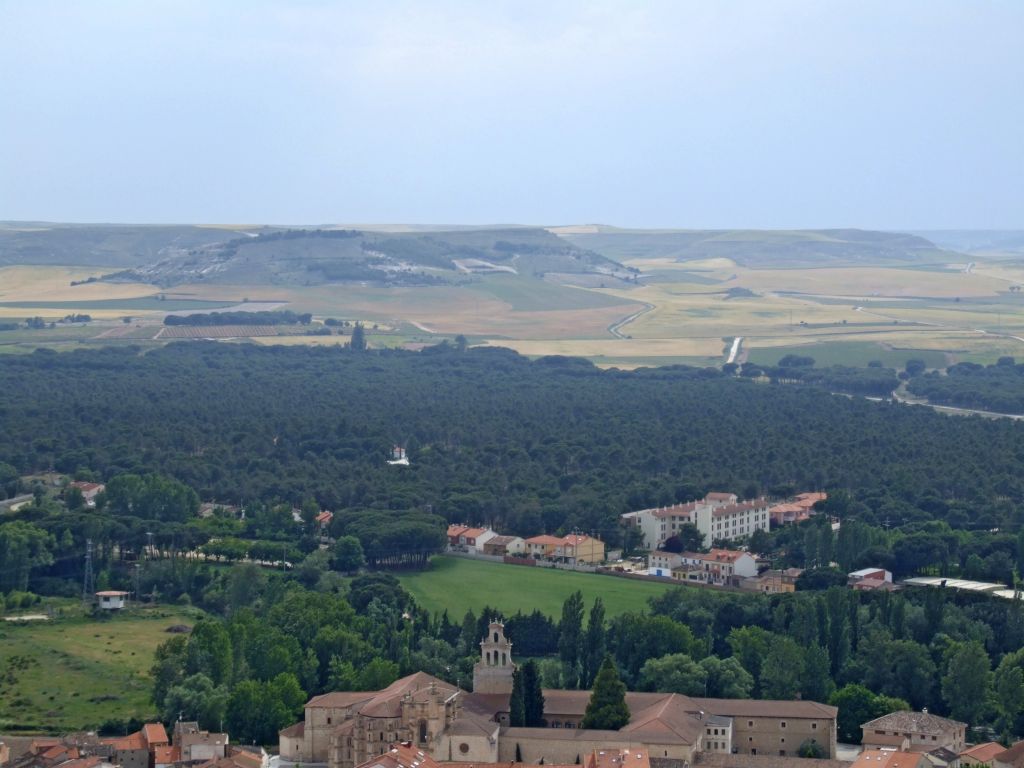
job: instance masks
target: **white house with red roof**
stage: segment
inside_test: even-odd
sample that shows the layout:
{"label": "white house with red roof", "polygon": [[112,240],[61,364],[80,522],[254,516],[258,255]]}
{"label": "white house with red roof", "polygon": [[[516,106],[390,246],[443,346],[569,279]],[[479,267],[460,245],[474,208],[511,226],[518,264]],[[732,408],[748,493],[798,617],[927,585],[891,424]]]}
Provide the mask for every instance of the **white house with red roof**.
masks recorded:
{"label": "white house with red roof", "polygon": [[707,554],[686,552],[679,556],[682,560],[682,564],[672,569],[672,577],[677,579],[717,585],[738,584],[741,579],[757,576],[756,559],[747,552],[719,549],[711,549]]}
{"label": "white house with red roof", "polygon": [[81,492],[86,505],[91,508],[96,506],[96,499],[97,495],[105,490],[105,485],[101,483],[82,481],[74,481],[69,483],[69,487],[77,488]]}

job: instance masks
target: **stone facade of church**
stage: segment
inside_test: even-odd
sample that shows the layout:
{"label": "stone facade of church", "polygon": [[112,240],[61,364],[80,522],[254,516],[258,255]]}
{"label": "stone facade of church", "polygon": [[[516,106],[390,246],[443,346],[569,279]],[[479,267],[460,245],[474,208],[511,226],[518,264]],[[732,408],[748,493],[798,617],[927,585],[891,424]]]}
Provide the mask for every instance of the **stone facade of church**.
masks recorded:
{"label": "stone facade of church", "polygon": [[576,758],[602,748],[649,749],[651,757],[672,758],[692,765],[700,752],[793,756],[805,738],[816,740],[830,758],[836,750],[836,708],[809,701],[767,701],[696,699],[677,694],[628,692],[625,699],[631,714],[630,722],[619,731],[598,731],[579,728],[590,695],[589,691],[544,690],[546,728],[507,728],[513,671],[512,647],[500,623],[492,622],[482,643],[480,660],[475,666],[472,694],[422,672],[402,678],[380,692],[334,692],[315,697],[306,704],[304,720],[280,732],[280,755],[293,762],[328,764],[329,768],[352,768],[389,751],[394,744],[405,743],[437,760],[480,764],[514,760],[517,753],[527,762],[574,763]]}

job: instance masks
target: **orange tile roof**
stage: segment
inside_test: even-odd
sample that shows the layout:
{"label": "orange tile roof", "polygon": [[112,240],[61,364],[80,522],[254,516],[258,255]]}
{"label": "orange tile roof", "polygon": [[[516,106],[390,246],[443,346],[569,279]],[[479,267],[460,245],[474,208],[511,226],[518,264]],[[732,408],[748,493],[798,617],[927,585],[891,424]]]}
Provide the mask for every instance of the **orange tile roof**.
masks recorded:
{"label": "orange tile roof", "polygon": [[643,748],[621,749],[617,748],[596,749],[587,759],[587,768],[650,768],[650,761],[647,749]]}
{"label": "orange tile roof", "polygon": [[143,734],[148,745],[151,747],[155,745],[164,745],[170,743],[165,729],[162,723],[146,723],[143,727]]}
{"label": "orange tile roof", "polygon": [[160,746],[153,749],[154,765],[165,765],[177,762],[181,760],[180,748],[175,746]]}
{"label": "orange tile roof", "polygon": [[996,742],[986,742],[975,746],[965,750],[960,753],[961,757],[969,757],[982,763],[991,763],[996,755],[1006,751],[1006,747]]}
{"label": "orange tile roof", "polygon": [[101,743],[112,747],[118,751],[147,750],[148,748],[143,733],[139,731],[123,737],[101,739]]}
{"label": "orange tile roof", "polygon": [[563,539],[548,535],[538,535],[525,540],[526,543],[531,544],[558,545],[563,543]]}
{"label": "orange tile roof", "polygon": [[896,750],[868,750],[863,751],[852,764],[850,768],[915,768],[923,760],[928,764],[922,753],[905,752]]}

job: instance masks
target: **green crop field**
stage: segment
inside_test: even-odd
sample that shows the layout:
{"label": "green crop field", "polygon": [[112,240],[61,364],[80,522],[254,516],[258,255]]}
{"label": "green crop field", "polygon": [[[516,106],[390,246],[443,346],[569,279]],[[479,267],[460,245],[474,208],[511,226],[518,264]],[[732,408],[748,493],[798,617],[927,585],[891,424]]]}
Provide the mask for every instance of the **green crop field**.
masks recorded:
{"label": "green crop field", "polygon": [[135,609],[101,620],[84,617],[76,606],[68,609],[69,617],[37,622],[0,622],[0,732],[66,732],[71,730],[94,729],[105,720],[151,717],[156,714],[150,699],[151,691],[150,670],[157,645],[172,636],[165,631],[173,624],[195,625],[199,611],[159,607]]}
{"label": "green crop field", "polygon": [[647,611],[649,598],[661,595],[673,585],[577,572],[512,565],[447,556],[434,557],[428,570],[399,576],[402,585],[415,597],[418,604],[432,612],[447,611],[453,621],[459,619],[470,609],[478,613],[487,605],[507,613],[528,612],[537,609],[557,620],[560,616],[563,602],[575,591],[581,591],[588,609],[595,597],[602,597],[609,618],[629,611]]}
{"label": "green crop field", "polygon": [[931,349],[897,348],[874,342],[851,342],[818,343],[803,345],[751,348],[747,357],[750,362],[762,365],[776,365],[781,358],[789,354],[814,357],[818,367],[834,365],[865,366],[872,361],[879,361],[886,367],[902,368],[908,359],[920,359],[930,368],[942,367],[946,366],[946,356],[943,352]]}

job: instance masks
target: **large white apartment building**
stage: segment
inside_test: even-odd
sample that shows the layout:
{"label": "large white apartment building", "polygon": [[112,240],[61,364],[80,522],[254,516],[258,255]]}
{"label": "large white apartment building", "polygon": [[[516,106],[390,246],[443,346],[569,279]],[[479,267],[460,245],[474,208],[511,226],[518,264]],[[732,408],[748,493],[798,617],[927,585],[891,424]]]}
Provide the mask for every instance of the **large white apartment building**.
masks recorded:
{"label": "large white apartment building", "polygon": [[626,513],[621,516],[623,525],[638,527],[642,535],[644,547],[653,550],[659,549],[667,539],[676,534],[684,523],[694,524],[703,536],[703,546],[708,547],[716,540],[732,540],[748,536],[758,529],[768,531],[770,522],[769,506],[765,498],[740,502],[734,493],[709,493],[704,499],[670,506],[653,508]]}

